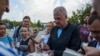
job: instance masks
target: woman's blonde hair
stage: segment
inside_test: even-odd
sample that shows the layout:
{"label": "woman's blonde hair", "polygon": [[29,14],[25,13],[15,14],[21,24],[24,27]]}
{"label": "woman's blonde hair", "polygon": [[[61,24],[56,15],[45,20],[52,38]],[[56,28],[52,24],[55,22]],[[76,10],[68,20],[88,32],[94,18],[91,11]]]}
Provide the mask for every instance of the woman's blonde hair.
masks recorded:
{"label": "woman's blonde hair", "polygon": [[51,21],[47,23],[50,24],[53,26],[55,26],[55,23]]}

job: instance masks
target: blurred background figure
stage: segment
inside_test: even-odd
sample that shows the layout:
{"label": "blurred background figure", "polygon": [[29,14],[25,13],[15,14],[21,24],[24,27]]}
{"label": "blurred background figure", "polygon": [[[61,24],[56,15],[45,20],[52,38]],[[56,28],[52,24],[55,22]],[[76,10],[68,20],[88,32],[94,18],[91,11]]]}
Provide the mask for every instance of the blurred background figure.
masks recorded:
{"label": "blurred background figure", "polygon": [[[55,25],[54,22],[48,22],[46,26],[46,27],[45,31],[41,33],[39,38],[37,39],[39,40],[36,40],[39,44],[34,45],[36,46],[36,50],[34,51],[39,52],[43,52],[48,54],[48,49],[47,51],[46,49],[48,48],[44,47],[47,45],[48,40],[50,36],[50,33],[52,29]],[[50,56],[51,54],[52,53],[49,54]],[[39,47],[39,48],[38,49],[38,47]]]}
{"label": "blurred background figure", "polygon": [[86,46],[88,43],[90,39],[89,35],[90,31],[88,29],[87,22],[89,18],[89,15],[86,15],[83,20],[84,20],[84,23],[83,24],[79,26],[80,32],[80,37],[82,42],[82,46]]}
{"label": "blurred background figure", "polygon": [[87,21],[89,19],[89,15],[86,15],[84,18],[84,23],[83,24],[79,26],[80,30],[80,34],[81,40],[82,42],[86,42],[87,43],[88,42],[88,38],[90,31],[88,30]]}
{"label": "blurred background figure", "polygon": [[48,22],[46,28],[45,32],[43,32],[45,33],[41,35],[40,38],[39,42],[41,43],[41,42],[45,44],[47,44],[48,40],[50,36],[50,33],[52,29],[55,25],[54,22]]}
{"label": "blurred background figure", "polygon": [[14,32],[13,36],[15,43],[16,46],[16,43],[21,41],[22,38],[20,28],[21,30],[21,26],[25,26],[30,29],[29,30],[30,35],[32,35],[33,31],[31,27],[30,28],[31,18],[29,16],[25,16],[23,19],[22,24],[17,27],[16,28],[15,32]]}

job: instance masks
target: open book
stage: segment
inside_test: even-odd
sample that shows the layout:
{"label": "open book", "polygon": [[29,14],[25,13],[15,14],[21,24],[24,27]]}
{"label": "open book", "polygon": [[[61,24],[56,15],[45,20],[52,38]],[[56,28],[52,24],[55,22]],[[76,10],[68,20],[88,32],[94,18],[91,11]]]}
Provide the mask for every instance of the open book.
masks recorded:
{"label": "open book", "polygon": [[26,56],[50,56],[48,54],[43,52],[40,53],[38,52],[39,53],[35,52],[33,53],[31,53]]}
{"label": "open book", "polygon": [[73,50],[67,48],[63,53],[63,56],[85,56]]}

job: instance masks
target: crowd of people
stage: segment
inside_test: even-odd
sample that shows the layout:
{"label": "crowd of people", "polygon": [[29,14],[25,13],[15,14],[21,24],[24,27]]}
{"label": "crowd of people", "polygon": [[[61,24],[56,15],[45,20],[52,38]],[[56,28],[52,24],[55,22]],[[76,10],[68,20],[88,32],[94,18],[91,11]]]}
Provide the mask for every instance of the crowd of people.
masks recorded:
{"label": "crowd of people", "polygon": [[63,54],[66,49],[67,48],[71,49],[82,54],[86,56],[100,56],[100,5],[99,7],[100,3],[100,0],[93,0],[93,6],[91,10],[92,10],[90,14],[85,15],[84,20],[83,18],[84,22],[83,24],[78,26],[73,24],[70,24],[72,23],[68,21],[67,11],[66,10],[63,6],[59,6],[57,7],[53,10],[54,22],[48,22],[45,30],[41,31],[38,32],[37,30],[33,30],[31,26],[30,28],[31,18],[29,16],[25,16],[22,21],[22,23],[18,26],[17,26],[15,31],[14,32],[13,37],[10,37],[10,36],[6,34],[6,29],[7,29],[6,25],[2,22],[1,18],[4,12],[9,12],[9,0],[0,0],[0,50],[3,50],[1,51],[0,52],[0,56],[8,56],[6,55],[13,56],[26,56],[31,53],[36,53],[34,52],[40,53],[44,52],[50,56],[63,56]]}

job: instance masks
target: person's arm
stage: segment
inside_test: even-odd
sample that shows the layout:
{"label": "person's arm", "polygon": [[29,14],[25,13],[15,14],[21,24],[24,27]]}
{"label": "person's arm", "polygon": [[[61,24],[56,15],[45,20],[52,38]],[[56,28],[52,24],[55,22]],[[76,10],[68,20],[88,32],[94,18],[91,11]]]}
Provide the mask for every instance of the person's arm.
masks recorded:
{"label": "person's arm", "polygon": [[77,27],[73,30],[72,34],[70,42],[71,42],[70,45],[70,47],[68,48],[75,50],[76,51],[80,48],[81,44],[80,34],[78,28]]}
{"label": "person's arm", "polygon": [[91,34],[91,33],[90,31],[88,38],[88,42],[92,41]]}
{"label": "person's arm", "polygon": [[32,40],[29,40],[28,44],[29,46],[29,51],[31,52],[35,52],[35,43],[32,42]]}
{"label": "person's arm", "polygon": [[85,53],[86,53],[85,56],[100,56],[100,49],[99,49],[92,47],[84,47]]}

